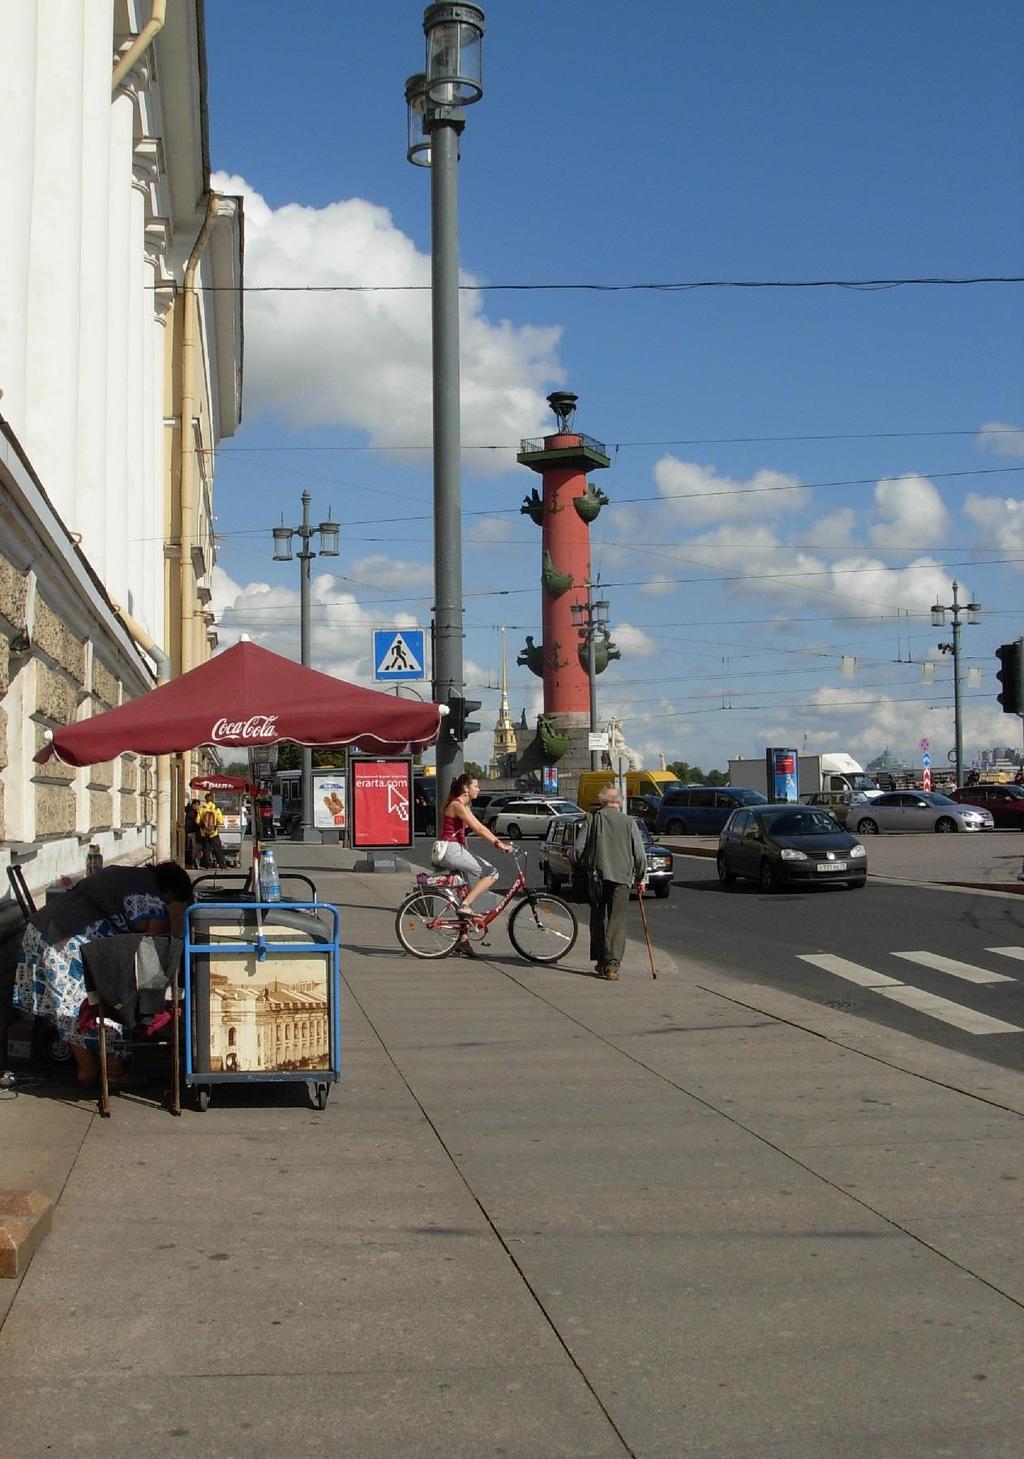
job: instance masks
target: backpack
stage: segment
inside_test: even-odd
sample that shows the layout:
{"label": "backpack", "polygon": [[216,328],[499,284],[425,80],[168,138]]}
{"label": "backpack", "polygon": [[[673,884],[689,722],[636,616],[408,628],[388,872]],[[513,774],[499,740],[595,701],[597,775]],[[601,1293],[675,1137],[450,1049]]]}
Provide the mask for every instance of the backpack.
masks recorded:
{"label": "backpack", "polygon": [[218,820],[216,811],[211,808],[208,808],[201,812],[199,822],[201,829],[206,836],[212,836],[216,834],[218,829]]}

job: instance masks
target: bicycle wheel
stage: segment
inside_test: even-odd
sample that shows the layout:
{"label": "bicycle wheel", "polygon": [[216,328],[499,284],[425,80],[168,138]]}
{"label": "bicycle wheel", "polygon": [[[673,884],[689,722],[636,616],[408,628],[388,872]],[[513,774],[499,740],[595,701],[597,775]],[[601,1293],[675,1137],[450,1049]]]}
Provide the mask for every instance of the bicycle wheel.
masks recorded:
{"label": "bicycle wheel", "polygon": [[455,902],[440,892],[414,892],[402,903],[396,915],[395,928],[398,939],[407,952],[419,958],[441,958],[450,953],[459,938],[459,926]]}
{"label": "bicycle wheel", "polygon": [[539,892],[524,898],[510,917],[508,929],[511,942],[518,953],[529,961],[551,964],[572,950],[578,933],[578,924],[572,909],[561,899],[547,893]]}

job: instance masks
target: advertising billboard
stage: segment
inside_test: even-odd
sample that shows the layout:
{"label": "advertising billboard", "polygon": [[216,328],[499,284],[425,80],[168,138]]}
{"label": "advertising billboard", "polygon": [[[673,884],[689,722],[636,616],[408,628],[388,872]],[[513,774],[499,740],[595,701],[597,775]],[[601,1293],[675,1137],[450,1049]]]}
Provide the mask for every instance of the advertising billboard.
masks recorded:
{"label": "advertising billboard", "polygon": [[798,753],[795,749],[785,748],[768,748],[766,752],[767,792],[769,800],[773,802],[795,802],[799,800],[798,785]]}
{"label": "advertising billboard", "polygon": [[411,757],[351,756],[349,762],[349,812],[350,846],[357,848],[372,849],[394,847],[410,847],[413,843],[412,793],[413,769]]}
{"label": "advertising billboard", "polygon": [[327,829],[342,830],[346,827],[346,776],[342,770],[317,770],[313,776],[313,801],[314,827],[323,830]]}

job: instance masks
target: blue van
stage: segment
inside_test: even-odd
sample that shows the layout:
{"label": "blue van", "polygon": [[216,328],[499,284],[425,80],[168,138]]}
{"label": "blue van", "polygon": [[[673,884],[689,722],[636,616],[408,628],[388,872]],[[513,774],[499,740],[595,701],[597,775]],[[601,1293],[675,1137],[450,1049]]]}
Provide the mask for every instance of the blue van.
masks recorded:
{"label": "blue van", "polygon": [[718,835],[731,813],[739,807],[768,804],[767,798],[758,791],[740,787],[724,786],[720,787],[692,786],[668,792],[663,798],[656,819],[655,830],[657,834],[680,835]]}

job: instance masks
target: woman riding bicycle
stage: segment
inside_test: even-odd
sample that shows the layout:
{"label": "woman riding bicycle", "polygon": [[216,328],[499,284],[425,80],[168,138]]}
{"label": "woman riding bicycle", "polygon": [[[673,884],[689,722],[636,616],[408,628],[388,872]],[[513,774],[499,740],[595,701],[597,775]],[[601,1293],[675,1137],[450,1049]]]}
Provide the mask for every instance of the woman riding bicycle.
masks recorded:
{"label": "woman riding bicycle", "polygon": [[[473,882],[459,909],[459,916],[468,920],[473,916],[472,903],[484,892],[491,889],[498,876],[497,870],[493,865],[474,856],[466,847],[467,834],[471,830],[505,853],[511,853],[512,847],[501,840],[475,817],[469,805],[479,792],[478,781],[474,775],[462,774],[453,781],[447,802],[444,806],[440,835],[445,850],[435,864],[447,871],[460,873]],[[469,956],[474,956],[464,927],[455,950]]]}

